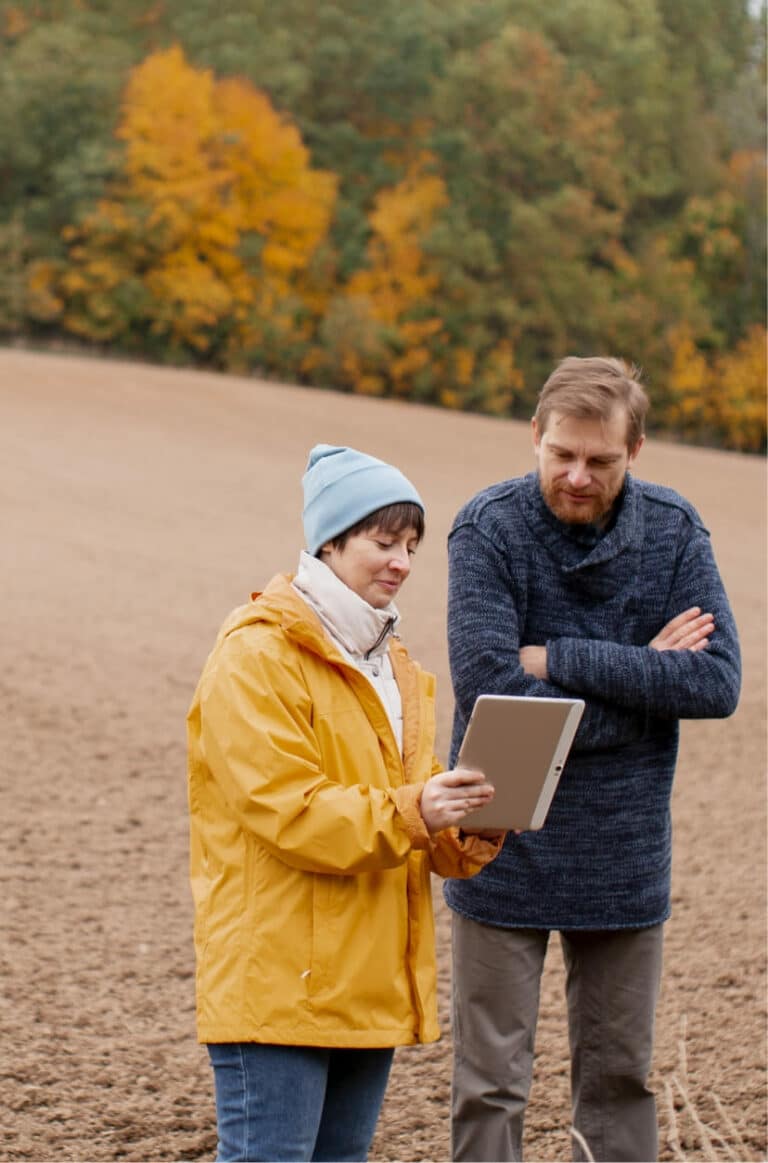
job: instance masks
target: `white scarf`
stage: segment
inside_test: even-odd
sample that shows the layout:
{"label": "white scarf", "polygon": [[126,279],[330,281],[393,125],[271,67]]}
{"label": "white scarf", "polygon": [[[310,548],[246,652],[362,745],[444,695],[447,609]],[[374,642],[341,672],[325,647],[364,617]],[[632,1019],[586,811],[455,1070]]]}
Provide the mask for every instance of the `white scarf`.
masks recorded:
{"label": "white scarf", "polygon": [[393,602],[380,609],[374,608],[346,585],[322,560],[302,551],[293,587],[319,617],[328,636],[346,659],[364,674],[374,688],[388,715],[400,749],[402,749],[402,706],[399,689],[395,680],[389,656],[389,639],[401,619]]}

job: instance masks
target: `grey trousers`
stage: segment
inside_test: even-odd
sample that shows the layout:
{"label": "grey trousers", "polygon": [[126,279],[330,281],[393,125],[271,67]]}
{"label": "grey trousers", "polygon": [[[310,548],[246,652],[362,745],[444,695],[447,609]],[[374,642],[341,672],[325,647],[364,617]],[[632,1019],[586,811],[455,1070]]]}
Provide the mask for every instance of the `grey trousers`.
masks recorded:
{"label": "grey trousers", "polygon": [[[573,1125],[585,1139],[592,1157],[598,1161],[651,1163],[657,1159],[658,1141],[655,1100],[647,1085],[653,1049],[654,1017],[661,979],[663,925],[644,929],[597,932],[562,932],[560,936],[565,965],[570,1048]],[[463,1163],[521,1161],[524,1117],[531,1084],[541,976],[549,935],[548,930],[500,929],[453,914],[453,1020],[454,1064],[452,1095],[452,1158]],[[574,1138],[573,1159],[586,1159]]]}

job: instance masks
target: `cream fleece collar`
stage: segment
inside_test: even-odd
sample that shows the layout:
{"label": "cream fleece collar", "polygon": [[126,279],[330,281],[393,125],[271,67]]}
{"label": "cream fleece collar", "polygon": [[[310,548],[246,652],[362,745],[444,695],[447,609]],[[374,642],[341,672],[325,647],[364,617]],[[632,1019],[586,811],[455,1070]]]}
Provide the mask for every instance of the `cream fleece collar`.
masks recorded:
{"label": "cream fleece collar", "polygon": [[394,602],[381,609],[372,607],[347,586],[322,560],[302,550],[297,573],[291,584],[316,613],[328,631],[351,657],[374,657],[387,651],[390,637],[399,623],[400,617]]}

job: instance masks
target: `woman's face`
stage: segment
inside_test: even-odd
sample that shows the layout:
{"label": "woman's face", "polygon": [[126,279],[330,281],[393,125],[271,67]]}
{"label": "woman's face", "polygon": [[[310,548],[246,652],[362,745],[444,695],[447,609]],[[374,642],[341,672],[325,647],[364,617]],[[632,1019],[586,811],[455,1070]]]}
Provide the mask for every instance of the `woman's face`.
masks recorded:
{"label": "woman's face", "polygon": [[376,527],[349,537],[341,550],[335,548],[329,543],[320,550],[322,559],[344,583],[371,606],[378,609],[386,607],[396,596],[410,571],[412,558],[418,546],[417,532],[410,526],[398,533],[387,532]]}

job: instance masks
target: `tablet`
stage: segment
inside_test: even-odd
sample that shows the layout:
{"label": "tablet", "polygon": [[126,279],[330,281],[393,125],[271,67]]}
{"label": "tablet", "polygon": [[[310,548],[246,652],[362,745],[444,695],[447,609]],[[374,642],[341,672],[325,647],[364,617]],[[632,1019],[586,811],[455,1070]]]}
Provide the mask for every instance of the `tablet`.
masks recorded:
{"label": "tablet", "polygon": [[466,816],[461,823],[462,830],[495,829],[538,830],[543,826],[585,706],[583,699],[563,699],[483,694],[477,697],[455,766],[471,768],[482,771],[495,788],[494,800]]}

